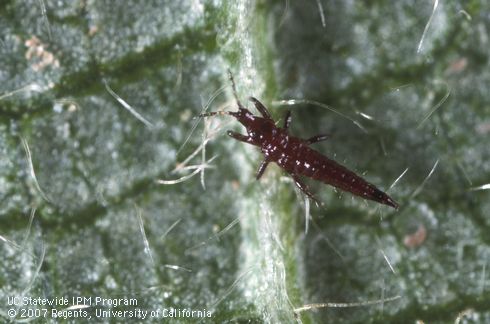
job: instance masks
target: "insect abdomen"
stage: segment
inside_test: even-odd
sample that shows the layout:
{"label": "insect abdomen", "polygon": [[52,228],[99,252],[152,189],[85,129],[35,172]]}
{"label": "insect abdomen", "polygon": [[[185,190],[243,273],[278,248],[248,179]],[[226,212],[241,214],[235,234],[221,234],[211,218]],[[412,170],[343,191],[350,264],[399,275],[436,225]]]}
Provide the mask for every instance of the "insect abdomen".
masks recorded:
{"label": "insect abdomen", "polygon": [[398,209],[397,203],[386,194],[351,171],[332,160],[311,149],[308,145],[327,139],[329,135],[318,135],[305,140],[289,135],[288,130],[291,120],[289,110],[286,114],[283,128],[277,127],[268,110],[260,101],[253,97],[249,98],[263,117],[254,115],[240,103],[231,71],[229,75],[235,99],[238,107],[238,111],[232,112],[223,111],[203,113],[199,117],[207,117],[219,115],[229,115],[235,117],[247,130],[247,135],[231,131],[226,134],[239,141],[260,147],[264,157],[257,172],[256,179],[260,179],[270,162],[275,162],[291,175],[297,187],[310,198],[318,203],[315,197],[301,181],[298,176],[303,175],[336,187],[367,199],[373,200]]}
{"label": "insect abdomen", "polygon": [[302,167],[295,170],[300,174],[322,182],[364,198],[382,203],[398,209],[398,204],[385,193],[350,170],[334,161],[324,156],[309,147],[301,151],[302,162]]}

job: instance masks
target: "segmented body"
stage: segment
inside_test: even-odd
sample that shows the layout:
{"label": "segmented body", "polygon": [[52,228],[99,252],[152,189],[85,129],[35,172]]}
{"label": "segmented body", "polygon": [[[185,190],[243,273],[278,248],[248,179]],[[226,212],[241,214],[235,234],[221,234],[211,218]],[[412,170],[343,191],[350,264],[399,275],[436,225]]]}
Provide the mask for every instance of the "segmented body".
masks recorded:
{"label": "segmented body", "polygon": [[237,96],[234,82],[230,72],[230,78],[238,108],[237,112],[212,112],[199,115],[203,117],[226,114],[234,117],[247,129],[247,135],[228,131],[228,135],[237,140],[260,147],[264,155],[264,159],[258,170],[256,178],[260,178],[270,162],[274,162],[291,175],[296,185],[307,195],[314,200],[317,201],[306,185],[301,182],[300,175],[317,180],[366,199],[375,201],[397,209],[399,205],[385,193],[350,170],[309,147],[308,145],[327,139],[328,135],[318,135],[306,140],[289,135],[288,130],[291,120],[289,110],[286,115],[283,127],[277,127],[268,110],[261,102],[252,97],[250,99],[263,117],[254,115],[241,104]]}
{"label": "segmented body", "polygon": [[370,183],[350,170],[315,150],[309,147],[305,140],[290,135],[283,129],[279,129],[274,125],[270,125],[277,128],[270,133],[274,135],[269,138],[265,138],[260,147],[266,159],[273,161],[288,173],[308,177],[361,197],[388,205],[397,209],[398,206],[393,199]]}

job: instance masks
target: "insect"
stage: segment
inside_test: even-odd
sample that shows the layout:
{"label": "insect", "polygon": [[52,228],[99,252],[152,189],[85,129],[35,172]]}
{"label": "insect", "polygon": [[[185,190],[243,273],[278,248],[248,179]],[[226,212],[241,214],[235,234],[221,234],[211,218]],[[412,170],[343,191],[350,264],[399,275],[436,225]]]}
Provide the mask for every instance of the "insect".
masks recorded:
{"label": "insect", "polygon": [[264,159],[261,163],[256,174],[256,180],[260,179],[270,162],[274,162],[290,175],[299,189],[318,204],[317,200],[300,178],[302,176],[314,179],[351,193],[357,196],[383,204],[398,209],[398,204],[388,195],[350,170],[311,148],[310,145],[327,139],[329,135],[318,135],[307,139],[303,139],[290,135],[288,131],[292,118],[289,110],[286,114],[283,127],[277,127],[268,110],[260,101],[253,97],[249,98],[263,117],[254,115],[242,105],[238,97],[234,80],[232,74],[228,71],[235,99],[239,110],[234,112],[226,111],[218,111],[201,114],[198,117],[208,117],[218,115],[229,115],[235,117],[246,129],[247,135],[231,131],[226,132],[229,136],[239,141],[257,146],[261,149]]}

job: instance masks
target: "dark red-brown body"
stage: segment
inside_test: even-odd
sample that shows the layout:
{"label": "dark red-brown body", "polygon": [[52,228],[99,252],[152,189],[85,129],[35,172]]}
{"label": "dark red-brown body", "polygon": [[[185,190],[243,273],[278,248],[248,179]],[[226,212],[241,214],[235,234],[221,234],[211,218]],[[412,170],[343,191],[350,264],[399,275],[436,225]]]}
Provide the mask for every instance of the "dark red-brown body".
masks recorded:
{"label": "dark red-brown body", "polygon": [[[309,147],[309,141],[289,135],[286,127],[282,128],[277,127],[271,119],[255,116],[251,112],[244,108],[240,108],[238,112],[229,114],[235,117],[240,123],[246,127],[248,135],[245,142],[259,147],[264,155],[266,162],[274,162],[294,177],[297,176],[303,176],[317,180],[366,199],[372,200],[390,206],[394,208],[398,208],[397,203],[385,193],[350,170]],[[297,185],[303,190],[306,186]]]}
{"label": "dark red-brown body", "polygon": [[261,149],[265,156],[276,163],[287,172],[291,174],[296,174],[317,180],[366,199],[372,200],[397,208],[397,204],[386,194],[350,170],[309,147],[304,140],[287,134],[279,129],[280,135],[270,141],[266,141],[261,145]]}
{"label": "dark red-brown body", "polygon": [[234,93],[239,109],[235,112],[213,112],[200,115],[204,117],[220,114],[226,114],[234,117],[247,129],[247,135],[228,131],[228,135],[240,141],[260,147],[264,155],[264,159],[257,172],[257,180],[261,177],[269,163],[274,162],[292,176],[295,183],[306,195],[317,201],[313,194],[309,192],[308,187],[303,184],[299,176],[303,176],[317,180],[366,199],[372,200],[398,209],[398,205],[391,197],[348,169],[309,147],[309,145],[326,139],[328,135],[318,135],[306,140],[295,137],[288,134],[288,128],[291,121],[290,112],[287,113],[283,127],[277,127],[266,107],[255,98],[250,98],[263,117],[254,115],[240,103],[237,97],[234,83],[230,72],[230,78],[232,82]]}

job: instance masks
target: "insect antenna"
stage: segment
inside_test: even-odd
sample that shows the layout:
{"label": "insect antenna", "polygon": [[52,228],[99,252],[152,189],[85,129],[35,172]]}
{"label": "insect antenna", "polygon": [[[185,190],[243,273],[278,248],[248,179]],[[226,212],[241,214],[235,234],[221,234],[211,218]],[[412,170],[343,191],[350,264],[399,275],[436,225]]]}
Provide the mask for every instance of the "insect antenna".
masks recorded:
{"label": "insect antenna", "polygon": [[240,108],[244,107],[243,106],[240,101],[238,97],[236,87],[232,73],[230,69],[228,69],[228,71],[229,79],[232,85],[233,95],[239,107]]}
{"label": "insect antenna", "polygon": [[214,112],[209,112],[200,114],[196,117],[194,118],[199,118],[215,116],[220,115],[218,116],[227,115],[232,115],[232,113],[228,111],[212,111]]}
{"label": "insect antenna", "polygon": [[[214,111],[216,112],[211,112],[203,113],[199,114],[196,118],[210,117],[220,115],[218,116],[227,115],[236,116],[236,112],[222,111]],[[239,108],[244,108],[244,107],[241,103],[238,97],[236,87],[232,73],[230,69],[228,69],[228,73],[230,82],[231,82],[233,95],[236,101]]]}

